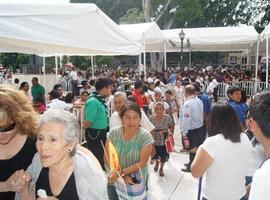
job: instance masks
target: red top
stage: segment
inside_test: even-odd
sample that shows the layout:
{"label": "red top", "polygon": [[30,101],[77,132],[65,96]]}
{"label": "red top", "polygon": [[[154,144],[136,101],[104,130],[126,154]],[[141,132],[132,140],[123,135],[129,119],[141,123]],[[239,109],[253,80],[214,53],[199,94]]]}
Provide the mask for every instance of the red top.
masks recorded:
{"label": "red top", "polygon": [[139,91],[134,90],[132,93],[132,97],[133,95],[136,99],[136,102],[139,107],[139,108],[143,108],[143,104],[144,105],[142,97]]}

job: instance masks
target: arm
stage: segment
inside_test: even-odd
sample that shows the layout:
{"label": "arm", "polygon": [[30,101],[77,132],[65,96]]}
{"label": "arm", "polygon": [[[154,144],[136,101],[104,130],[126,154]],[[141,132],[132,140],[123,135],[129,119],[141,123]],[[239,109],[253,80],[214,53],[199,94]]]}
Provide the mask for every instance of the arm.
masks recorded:
{"label": "arm", "polygon": [[188,131],[190,128],[191,115],[191,111],[189,107],[189,105],[184,105],[183,109],[182,107],[183,116],[182,123],[181,122],[182,128],[182,132],[183,136],[187,136]]}
{"label": "arm", "polygon": [[213,163],[214,159],[201,147],[199,147],[199,149],[197,151],[196,156],[193,162],[192,161],[191,169],[191,173],[194,178],[197,178],[203,175],[210,165]]}
{"label": "arm", "polygon": [[[148,161],[150,156],[151,156],[152,148],[152,144],[148,144],[148,145],[143,146],[140,153],[140,158],[138,162],[137,163],[140,167],[141,169],[146,165]],[[137,165],[135,164],[132,165],[124,169],[122,169],[122,173],[123,172],[125,176],[133,173],[138,171],[139,170]]]}

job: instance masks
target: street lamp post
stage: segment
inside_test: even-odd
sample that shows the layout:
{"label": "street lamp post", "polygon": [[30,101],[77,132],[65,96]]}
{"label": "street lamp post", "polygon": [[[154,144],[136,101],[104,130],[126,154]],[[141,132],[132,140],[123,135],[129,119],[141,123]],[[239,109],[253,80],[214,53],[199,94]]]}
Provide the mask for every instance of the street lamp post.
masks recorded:
{"label": "street lamp post", "polygon": [[180,61],[180,68],[182,68],[182,64],[183,54],[183,41],[185,37],[185,34],[183,30],[181,30],[180,34],[179,32],[179,37],[181,41],[181,46]]}

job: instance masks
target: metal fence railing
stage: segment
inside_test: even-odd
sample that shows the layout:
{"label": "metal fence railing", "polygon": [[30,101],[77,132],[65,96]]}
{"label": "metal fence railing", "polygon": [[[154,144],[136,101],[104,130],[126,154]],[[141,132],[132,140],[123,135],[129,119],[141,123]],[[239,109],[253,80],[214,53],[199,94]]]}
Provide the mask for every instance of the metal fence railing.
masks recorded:
{"label": "metal fence railing", "polygon": [[[241,89],[245,91],[247,96],[249,97],[254,95],[258,92],[260,92],[265,89],[267,88],[267,86],[266,82],[262,82],[248,81],[242,81],[238,82],[234,82],[224,83],[219,83],[218,88],[218,92],[219,98],[226,98],[227,96],[227,88],[231,85],[235,85],[239,87]],[[269,87],[270,85],[268,85],[268,89]]]}

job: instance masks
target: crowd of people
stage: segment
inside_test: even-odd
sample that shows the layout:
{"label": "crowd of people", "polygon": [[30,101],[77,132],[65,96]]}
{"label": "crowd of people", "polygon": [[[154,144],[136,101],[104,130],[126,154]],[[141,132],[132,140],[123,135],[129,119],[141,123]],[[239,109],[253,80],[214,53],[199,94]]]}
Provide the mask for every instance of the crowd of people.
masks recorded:
{"label": "crowd of people", "polygon": [[[196,178],[203,177],[202,200],[261,200],[268,199],[270,191],[269,185],[270,163],[267,158],[270,154],[270,124],[270,92],[265,90],[251,97],[247,97],[242,89],[233,84],[226,87],[227,99],[216,99],[216,89],[218,82],[248,78],[248,73],[244,71],[237,72],[233,69],[197,68],[199,69],[166,72],[150,72],[145,76],[129,70],[103,71],[98,72],[95,77],[84,77],[74,69],[69,73],[70,81],[69,87],[64,75],[49,93],[49,99],[46,98],[45,89],[34,76],[32,80],[31,93],[29,83],[21,82],[20,87],[0,86],[0,199],[6,200],[19,199],[27,200],[34,199],[71,200],[108,199],[112,200],[133,199],[137,194],[137,199],[147,199],[148,183],[148,167],[153,167],[160,177],[166,178],[165,164],[170,160],[170,153],[168,139],[174,136],[176,130],[180,130],[182,147],[181,152],[189,153],[189,159],[182,171]],[[63,88],[71,88],[67,94]],[[74,114],[79,110],[80,115]]]}

